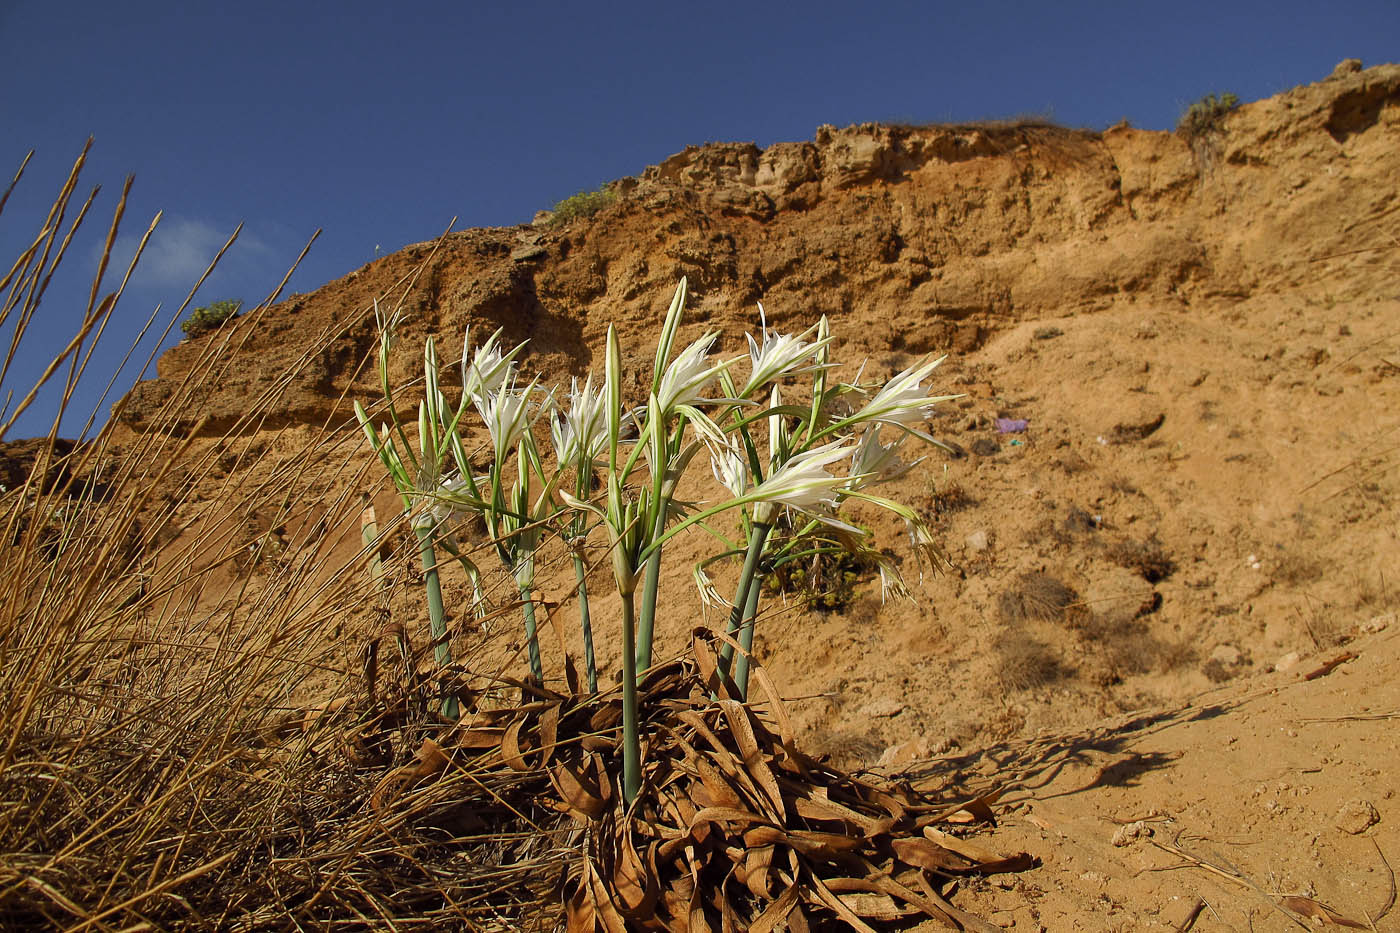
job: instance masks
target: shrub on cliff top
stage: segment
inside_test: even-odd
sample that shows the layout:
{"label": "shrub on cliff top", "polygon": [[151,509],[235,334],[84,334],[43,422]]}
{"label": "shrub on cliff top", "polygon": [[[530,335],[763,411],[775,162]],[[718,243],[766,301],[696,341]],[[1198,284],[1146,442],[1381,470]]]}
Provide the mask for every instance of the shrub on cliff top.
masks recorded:
{"label": "shrub on cliff top", "polygon": [[609,184],[593,191],[581,191],[558,202],[553,208],[548,222],[550,226],[559,226],[580,218],[589,217],[616,201],[617,193]]}
{"label": "shrub on cliff top", "polygon": [[203,307],[196,308],[187,319],[180,323],[181,329],[188,337],[196,337],[212,331],[237,315],[242,306],[242,300],[220,300]]}
{"label": "shrub on cliff top", "polygon": [[1206,95],[1191,105],[1177,122],[1176,131],[1190,141],[1221,129],[1224,116],[1239,106],[1240,100],[1234,93],[1212,94]]}

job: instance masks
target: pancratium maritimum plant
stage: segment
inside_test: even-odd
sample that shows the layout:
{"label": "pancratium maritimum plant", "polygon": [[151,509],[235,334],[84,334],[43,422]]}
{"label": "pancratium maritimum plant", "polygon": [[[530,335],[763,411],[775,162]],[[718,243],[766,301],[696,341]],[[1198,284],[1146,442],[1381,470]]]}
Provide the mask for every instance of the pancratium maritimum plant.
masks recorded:
{"label": "pancratium maritimum plant", "polygon": [[[722,601],[706,568],[725,557],[743,557],[720,667],[745,697],[763,572],[778,564],[832,548],[860,551],[876,560],[885,594],[910,595],[894,564],[870,546],[867,533],[840,516],[846,502],[857,501],[889,510],[905,521],[917,554],[940,560],[930,529],[918,513],[874,490],[913,467],[901,454],[910,440],[936,444],[921,428],[936,404],[958,396],[932,394],[926,383],[941,360],[923,361],[878,386],[837,382],[827,318],[798,334],[779,334],[761,315],[758,334],[748,336],[748,353],[728,360],[711,356],[718,334],[709,332],[675,352],[687,291],[683,278],[663,321],[646,400],[633,409],[624,400],[621,350],[616,330],[608,327],[603,384],[574,381],[564,409],[534,380],[518,390],[515,360],[521,347],[504,352],[497,333],[474,352],[464,344],[461,403],[453,410],[439,388],[431,339],[425,352],[425,400],[420,410],[416,456],[404,426],[398,423],[386,373],[392,326],[385,324],[380,354],[381,385],[392,421],[376,431],[364,409],[356,407],[365,432],[396,483],[424,551],[425,570],[435,539],[462,554],[447,525],[460,512],[479,515],[498,554],[520,589],[532,675],[543,678],[533,613],[534,559],[545,535],[559,534],[573,553],[590,691],[598,690],[584,554],[590,530],[601,527],[620,603],[624,796],[632,801],[642,783],[637,687],[642,672],[651,665],[661,564],[670,538],[697,525],[724,539],[716,520],[737,512],[742,539],[696,565],[692,573],[707,605]],[[693,506],[675,498],[683,477],[700,452],[706,452],[722,496],[712,504]],[[470,401],[491,437],[492,463],[485,477],[473,476],[459,428]],[[535,424],[547,417],[553,460],[547,463],[535,439]],[[775,544],[770,533],[782,515],[796,532]],[[447,646],[435,623],[435,643]]]}

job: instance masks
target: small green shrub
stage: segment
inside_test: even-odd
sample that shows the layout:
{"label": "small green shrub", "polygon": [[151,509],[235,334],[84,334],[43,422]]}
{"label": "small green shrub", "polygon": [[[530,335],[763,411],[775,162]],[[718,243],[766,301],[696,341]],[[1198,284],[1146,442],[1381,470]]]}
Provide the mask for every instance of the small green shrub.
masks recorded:
{"label": "small green shrub", "polygon": [[813,548],[811,535],[802,536],[789,525],[774,535],[772,546],[774,553],[779,556],[775,566],[768,567],[762,583],[766,592],[797,597],[808,607],[821,612],[845,612],[859,594],[858,584],[876,572],[879,568],[870,556],[839,548],[833,541]]}
{"label": "small green shrub", "polygon": [[560,201],[553,207],[549,222],[549,226],[560,226],[581,218],[589,217],[617,201],[617,193],[609,184],[593,191],[582,191]]}
{"label": "small green shrub", "polygon": [[1240,100],[1234,93],[1212,94],[1206,95],[1191,105],[1177,122],[1176,131],[1190,141],[1220,131],[1224,117],[1239,106]]}
{"label": "small green shrub", "polygon": [[222,300],[214,302],[207,306],[196,308],[187,319],[181,322],[181,329],[188,337],[197,337],[217,329],[227,321],[237,316],[242,306],[242,300]]}

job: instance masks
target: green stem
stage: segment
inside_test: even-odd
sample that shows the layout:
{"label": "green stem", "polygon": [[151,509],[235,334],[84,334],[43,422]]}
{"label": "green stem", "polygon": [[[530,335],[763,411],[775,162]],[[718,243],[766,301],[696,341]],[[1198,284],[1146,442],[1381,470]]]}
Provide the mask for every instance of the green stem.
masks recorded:
{"label": "green stem", "polygon": [[[749,543],[735,596],[726,633],[733,637],[738,634],[745,619],[751,591],[756,593],[760,587],[755,580],[757,570],[771,525],[755,521],[751,527]],[[719,666],[721,672],[729,673],[734,653],[733,647],[726,643],[721,647]]]}
{"label": "green stem", "polygon": [[[655,611],[658,595],[662,550],[658,547],[648,556],[642,603],[637,635],[637,667],[642,670],[651,667]],[[667,503],[663,500],[658,503],[657,516],[653,524],[651,540],[657,540],[665,531],[665,514]]]}
{"label": "green stem", "polygon": [[582,557],[575,553],[573,560],[577,585],[580,624],[583,638],[586,677],[590,694],[596,694],[598,689],[596,663],[586,582],[586,567]]}
{"label": "green stem", "polygon": [[384,577],[380,548],[379,529],[372,501],[367,493],[362,495],[362,544],[370,552],[369,571],[373,592],[377,597],[383,589]]}
{"label": "green stem", "polygon": [[621,593],[623,692],[623,753],[624,763],[623,790],[625,802],[630,805],[640,789],[641,779],[640,747],[638,721],[637,674],[635,662],[634,593]]}
{"label": "green stem", "polygon": [[[446,627],[442,594],[433,541],[433,528],[429,526],[415,526],[414,531],[419,543],[421,564],[423,572],[429,612],[430,630],[433,641],[435,661],[439,670],[445,670],[452,662]],[[458,719],[458,709],[456,697],[445,688],[441,699],[443,716],[450,719]]]}
{"label": "green stem", "polygon": [[530,671],[538,683],[543,684],[543,671],[537,635],[537,624],[535,606],[532,595],[533,587],[533,569],[531,566],[529,576],[517,578],[522,607],[529,659]]}
{"label": "green stem", "polygon": [[739,691],[739,700],[747,700],[749,671],[757,610],[762,585],[756,583],[751,584],[745,606],[744,616],[739,639],[743,652],[737,657],[734,668],[734,680]]}

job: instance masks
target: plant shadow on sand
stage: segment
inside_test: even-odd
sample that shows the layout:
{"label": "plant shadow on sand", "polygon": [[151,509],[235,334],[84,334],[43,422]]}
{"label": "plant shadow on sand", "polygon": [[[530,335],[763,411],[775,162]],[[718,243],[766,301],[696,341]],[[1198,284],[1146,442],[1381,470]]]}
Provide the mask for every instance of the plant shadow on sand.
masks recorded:
{"label": "plant shadow on sand", "polygon": [[[1237,705],[1214,704],[1203,706],[1189,704],[1165,710],[1134,714],[1107,725],[981,747],[966,754],[946,757],[905,768],[900,775],[917,787],[933,787],[947,784],[1000,790],[1002,803],[1012,805],[1026,799],[1042,799],[1084,793],[1099,787],[1132,785],[1146,772],[1172,768],[1175,756],[1155,752],[1137,753],[1132,747],[1148,736],[1185,723],[1201,721],[1224,715]],[[1092,768],[1099,765],[1087,782],[1042,798],[1034,791],[1048,786],[1063,774],[1075,768]],[[1105,767],[1092,756],[1114,756],[1117,760]]]}

